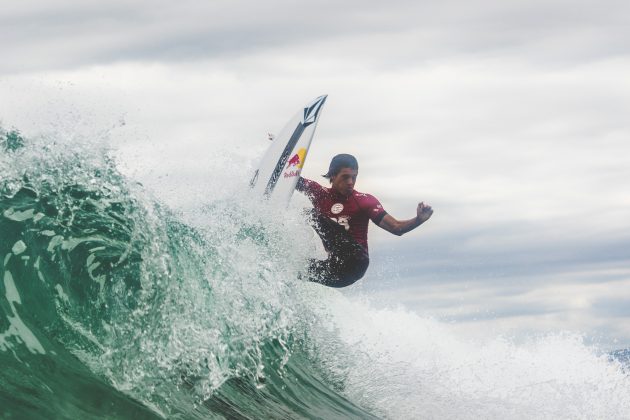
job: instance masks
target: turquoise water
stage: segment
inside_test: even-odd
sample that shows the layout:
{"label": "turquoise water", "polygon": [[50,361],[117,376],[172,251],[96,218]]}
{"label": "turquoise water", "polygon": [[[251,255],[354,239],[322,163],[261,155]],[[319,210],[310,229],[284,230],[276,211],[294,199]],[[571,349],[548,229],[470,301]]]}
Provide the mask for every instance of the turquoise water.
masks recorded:
{"label": "turquoise water", "polygon": [[3,418],[227,418],[231,419],[370,418],[630,418],[630,381],[622,364],[584,345],[580,337],[561,333],[518,344],[499,338],[481,344],[460,339],[445,326],[402,309],[375,309],[365,300],[351,299],[338,291],[299,281],[299,272],[318,244],[297,209],[282,209],[248,200],[245,186],[227,199],[201,200],[194,218],[170,210],[139,184],[121,174],[108,150],[92,143],[42,137],[23,139],[0,132],[0,276],[0,410]]}

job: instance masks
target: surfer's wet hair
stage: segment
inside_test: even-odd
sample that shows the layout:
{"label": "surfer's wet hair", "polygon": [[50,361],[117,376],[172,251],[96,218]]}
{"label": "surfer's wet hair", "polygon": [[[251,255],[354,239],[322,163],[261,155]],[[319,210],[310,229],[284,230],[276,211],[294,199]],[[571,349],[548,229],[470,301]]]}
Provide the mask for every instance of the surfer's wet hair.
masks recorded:
{"label": "surfer's wet hair", "polygon": [[326,178],[330,179],[335,176],[340,172],[342,168],[347,168],[354,169],[358,171],[358,163],[355,157],[349,154],[338,154],[332,158],[329,168],[328,172],[322,176]]}

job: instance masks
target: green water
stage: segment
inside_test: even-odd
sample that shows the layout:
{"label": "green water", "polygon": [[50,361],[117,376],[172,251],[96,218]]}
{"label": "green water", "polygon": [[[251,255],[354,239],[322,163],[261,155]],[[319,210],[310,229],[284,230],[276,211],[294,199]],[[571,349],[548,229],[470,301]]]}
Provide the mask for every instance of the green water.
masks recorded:
{"label": "green water", "polygon": [[3,167],[0,186],[0,253],[3,281],[0,285],[0,398],[4,418],[308,418],[365,418],[371,416],[344,398],[305,354],[310,342],[303,329],[303,320],[292,306],[281,303],[294,293],[286,278],[295,282],[296,273],[281,263],[292,248],[281,240],[283,227],[271,229],[234,203],[220,204],[206,210],[223,225],[192,229],[138,186],[121,175],[107,155],[89,148],[69,150],[42,140],[30,146],[14,141],[2,151]]}

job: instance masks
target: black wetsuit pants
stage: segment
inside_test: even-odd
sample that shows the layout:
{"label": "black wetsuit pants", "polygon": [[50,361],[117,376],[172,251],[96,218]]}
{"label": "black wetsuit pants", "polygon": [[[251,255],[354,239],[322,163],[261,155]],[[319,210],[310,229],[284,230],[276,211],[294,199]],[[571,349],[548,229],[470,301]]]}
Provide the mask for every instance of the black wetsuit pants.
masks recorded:
{"label": "black wetsuit pants", "polygon": [[312,217],[312,223],[315,230],[321,238],[323,244],[329,255],[326,260],[310,260],[309,269],[309,280],[332,287],[347,287],[363,277],[369,265],[369,258],[367,250],[361,245],[339,224],[325,216],[315,213]]}

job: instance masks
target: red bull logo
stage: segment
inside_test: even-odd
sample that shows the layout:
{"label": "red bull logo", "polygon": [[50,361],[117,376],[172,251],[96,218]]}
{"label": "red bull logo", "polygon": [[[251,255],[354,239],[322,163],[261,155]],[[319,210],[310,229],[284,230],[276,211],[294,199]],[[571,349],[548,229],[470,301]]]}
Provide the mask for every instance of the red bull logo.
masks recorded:
{"label": "red bull logo", "polygon": [[299,155],[297,153],[290,159],[289,159],[287,164],[287,168],[295,166],[297,166],[301,163]]}
{"label": "red bull logo", "polygon": [[304,148],[300,148],[295,155],[294,155],[288,160],[286,168],[296,167],[300,170],[303,166],[306,155],[306,149]]}
{"label": "red bull logo", "polygon": [[299,175],[303,166],[306,155],[306,148],[300,148],[297,153],[290,158],[287,162],[286,168],[288,171],[283,173],[285,178],[300,176]]}

